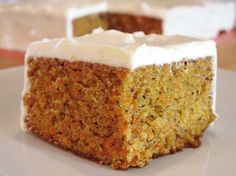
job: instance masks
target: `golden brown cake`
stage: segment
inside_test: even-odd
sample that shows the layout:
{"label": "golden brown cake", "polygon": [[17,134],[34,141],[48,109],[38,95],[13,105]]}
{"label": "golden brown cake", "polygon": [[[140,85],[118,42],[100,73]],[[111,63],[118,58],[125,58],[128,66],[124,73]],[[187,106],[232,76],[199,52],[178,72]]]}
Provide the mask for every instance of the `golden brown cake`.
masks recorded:
{"label": "golden brown cake", "polygon": [[186,147],[198,147],[200,143],[200,138],[208,126],[216,118],[215,111],[216,52],[215,43],[211,41],[204,41],[182,36],[171,36],[145,35],[141,33],[131,34],[111,30],[102,31],[76,38],[67,38],[39,41],[31,44],[26,55],[25,83],[22,102],[21,128],[25,131],[30,132],[51,143],[85,157],[96,160],[103,164],[108,164],[117,169],[126,169],[130,167],[142,167],[150,162],[155,157],[179,151]]}

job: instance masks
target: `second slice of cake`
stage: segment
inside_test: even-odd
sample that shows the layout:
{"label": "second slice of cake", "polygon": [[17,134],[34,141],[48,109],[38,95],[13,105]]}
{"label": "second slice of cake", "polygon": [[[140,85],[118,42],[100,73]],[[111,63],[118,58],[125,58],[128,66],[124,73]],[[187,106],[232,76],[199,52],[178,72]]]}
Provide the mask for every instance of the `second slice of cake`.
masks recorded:
{"label": "second slice of cake", "polygon": [[96,33],[77,38],[68,38],[49,40],[45,40],[31,44],[26,55],[25,84],[23,94],[21,124],[22,129],[33,133],[45,140],[80,155],[97,160],[101,163],[109,164],[114,168],[125,169],[131,167],[142,167],[150,162],[153,157],[176,152],[186,147],[198,147],[200,143],[200,136],[215,118],[216,49],[214,41],[204,41],[181,36],[174,36],[170,37],[154,35],[145,35],[141,33],[129,34],[111,30]]}

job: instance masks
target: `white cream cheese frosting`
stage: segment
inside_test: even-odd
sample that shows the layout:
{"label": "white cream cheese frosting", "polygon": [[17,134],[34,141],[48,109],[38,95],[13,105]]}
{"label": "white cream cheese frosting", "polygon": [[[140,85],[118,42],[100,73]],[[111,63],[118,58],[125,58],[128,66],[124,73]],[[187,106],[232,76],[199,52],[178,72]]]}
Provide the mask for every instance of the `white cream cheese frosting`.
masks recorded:
{"label": "white cream cheese frosting", "polygon": [[106,64],[111,66],[124,67],[133,70],[138,67],[145,65],[156,64],[158,65],[182,60],[183,59],[197,59],[201,57],[211,56],[215,57],[216,53],[215,42],[210,40],[200,40],[193,38],[175,35],[175,36],[145,35],[141,32],[133,33],[134,34],[125,33],[114,30],[110,30],[106,31],[102,31],[80,37],[70,38],[64,38],[48,40],[48,39],[32,43],[29,47],[26,54],[26,58],[32,57],[34,58],[41,57],[45,57],[63,59],[71,61],[82,61],[94,63]]}
{"label": "white cream cheese frosting", "polygon": [[[30,87],[27,76],[27,60],[30,59],[54,58],[72,61],[82,61],[92,63],[104,64],[115,67],[123,67],[128,69],[131,71],[139,67],[147,65],[160,65],[186,60],[195,60],[200,58],[211,57],[213,61],[214,80],[214,84],[212,88],[213,110],[215,109],[216,61],[216,49],[215,42],[210,40],[201,40],[193,38],[181,36],[176,36],[146,35],[142,32],[137,32],[132,34],[111,30],[106,31],[100,30],[96,30],[93,34],[89,34],[81,37],[53,39],[52,40],[46,39],[32,43],[29,47],[26,54],[25,59],[26,66],[25,71],[25,81],[23,95],[28,92]],[[24,119],[26,112],[26,110],[22,103],[21,127],[24,129]]]}

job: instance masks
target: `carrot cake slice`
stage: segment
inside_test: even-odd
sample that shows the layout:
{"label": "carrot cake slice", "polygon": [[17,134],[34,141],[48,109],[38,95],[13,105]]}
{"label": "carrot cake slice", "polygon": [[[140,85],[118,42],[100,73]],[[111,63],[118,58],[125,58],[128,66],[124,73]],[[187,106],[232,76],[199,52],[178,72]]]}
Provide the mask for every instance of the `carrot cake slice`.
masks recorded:
{"label": "carrot cake slice", "polygon": [[212,121],[216,118],[215,111],[216,54],[215,42],[202,40],[181,36],[173,36],[145,35],[141,32],[130,34],[112,30],[107,31],[100,31],[77,38],[65,38],[39,41],[31,44],[27,51],[25,58],[25,81],[22,102],[21,127],[25,131],[30,132],[51,143],[75,153],[111,166],[116,169],[126,169],[130,167],[142,167],[150,162],[154,157],[176,152],[181,150],[185,147],[198,147],[200,143],[200,137]]}

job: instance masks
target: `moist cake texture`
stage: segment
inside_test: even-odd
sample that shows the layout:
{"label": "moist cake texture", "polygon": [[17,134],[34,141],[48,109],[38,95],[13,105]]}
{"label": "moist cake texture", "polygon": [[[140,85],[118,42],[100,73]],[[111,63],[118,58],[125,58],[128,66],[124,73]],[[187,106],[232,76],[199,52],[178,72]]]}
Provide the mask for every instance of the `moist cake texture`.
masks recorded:
{"label": "moist cake texture", "polygon": [[96,160],[103,164],[108,164],[117,169],[126,169],[130,167],[142,167],[150,162],[155,157],[179,151],[186,147],[198,147],[201,143],[200,138],[208,126],[215,118],[215,107],[216,51],[214,41],[203,41],[181,36],[168,37],[153,35],[146,36],[142,33],[130,34],[112,30],[103,31],[77,38],[48,40],[33,43],[29,48],[26,55],[25,84],[23,93],[22,104],[21,126],[24,131],[30,132],[51,143],[85,157]]}

